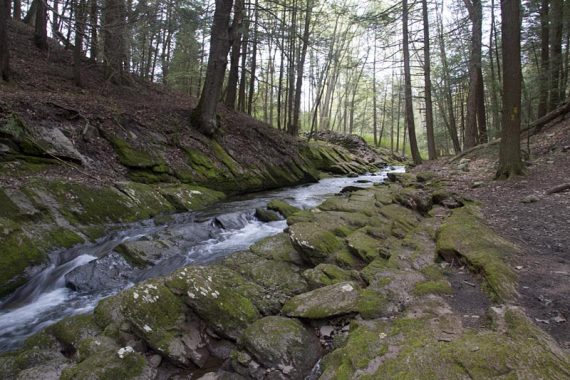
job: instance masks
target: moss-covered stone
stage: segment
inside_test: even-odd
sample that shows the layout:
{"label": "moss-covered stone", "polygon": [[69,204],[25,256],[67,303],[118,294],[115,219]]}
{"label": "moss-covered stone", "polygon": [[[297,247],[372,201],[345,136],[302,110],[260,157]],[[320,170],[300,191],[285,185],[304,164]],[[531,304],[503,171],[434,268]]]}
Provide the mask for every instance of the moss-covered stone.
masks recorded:
{"label": "moss-covered stone", "polygon": [[289,262],[299,265],[303,265],[303,260],[300,254],[294,247],[287,233],[281,233],[263,239],[253,244],[249,249],[255,254],[264,258],[270,258],[273,260],[277,260]]}
{"label": "moss-covered stone", "polygon": [[96,336],[101,333],[100,327],[96,324],[92,314],[85,314],[66,318],[59,322],[47,328],[46,332],[55,337],[67,350],[76,351],[80,342],[80,341],[86,338]]}
{"label": "moss-covered stone", "polygon": [[125,140],[118,137],[113,137],[110,141],[119,157],[119,161],[125,166],[133,168],[152,168],[155,166],[164,164],[164,161],[159,157],[142,150],[134,147]]}
{"label": "moss-covered stone", "polygon": [[266,222],[271,222],[281,220],[280,216],[276,212],[263,208],[259,207],[261,208],[256,208],[255,212],[255,216],[259,221]]}
{"label": "moss-covered stone", "polygon": [[316,336],[312,333],[297,320],[276,316],[269,316],[256,321],[247,328],[239,342],[241,346],[249,352],[259,364],[269,370],[279,371],[289,378],[304,378],[310,371],[320,357],[321,349],[319,341]]}
{"label": "moss-covered stone", "polygon": [[475,206],[466,206],[454,210],[451,216],[446,220],[437,233],[437,251],[440,256],[449,261],[458,259],[466,263],[470,269],[484,276],[486,288],[496,301],[512,299],[516,294],[516,275],[506,262],[511,256],[518,252],[517,247],[499,236],[483,222]]}
{"label": "moss-covered stone", "polygon": [[350,251],[354,254],[358,256],[366,262],[370,262],[379,257],[383,246],[382,242],[374,238],[367,234],[367,229],[365,228],[352,233],[346,239],[347,244]]}
{"label": "moss-covered stone", "polygon": [[318,224],[314,223],[302,222],[293,225],[289,227],[289,234],[291,241],[295,247],[302,255],[305,260],[315,265],[327,259],[330,255],[334,253],[342,247],[342,243],[335,235],[328,231],[321,228]]}
{"label": "moss-covered stone", "polygon": [[128,241],[117,246],[115,250],[123,256],[126,260],[134,265],[142,267],[154,264],[160,260],[163,256],[163,252],[168,246],[165,242],[158,240],[138,240],[136,241]]}
{"label": "moss-covered stone", "polygon": [[282,312],[286,315],[292,317],[298,317],[312,319],[322,319],[345,314],[357,311],[359,292],[358,285],[354,282],[343,282],[324,287],[292,297],[283,307]]}
{"label": "moss-covered stone", "polygon": [[[122,358],[120,356],[119,351],[109,351],[96,354],[91,356],[72,367],[65,369],[62,373],[61,380],[100,379],[100,380],[133,379],[150,379],[154,372],[146,362],[144,356],[136,352],[128,351],[121,354]],[[118,350],[125,350],[125,347]]]}
{"label": "moss-covered stone", "polygon": [[437,280],[435,281],[432,280],[416,283],[413,292],[414,294],[419,296],[427,294],[437,294],[441,295],[446,294],[452,294],[453,290],[450,285],[448,281],[444,280]]}
{"label": "moss-covered stone", "polygon": [[419,216],[412,211],[402,206],[395,204],[391,204],[385,206],[381,208],[380,212],[383,216],[387,218],[393,222],[392,233],[393,234],[398,237],[401,237],[410,231],[417,225],[419,221]]}
{"label": "moss-covered stone", "polygon": [[344,269],[332,264],[326,264],[322,263],[313,268],[304,271],[303,275],[312,287],[318,287],[335,284],[336,283],[350,281],[358,281],[359,279],[358,272]]}
{"label": "moss-covered stone", "polygon": [[269,202],[267,206],[269,210],[277,211],[278,212],[286,218],[287,218],[300,211],[300,209],[291,205],[286,202],[282,200],[274,199]]}
{"label": "moss-covered stone", "polygon": [[0,296],[6,295],[20,286],[25,283],[26,279],[25,270],[30,266],[41,264],[47,257],[46,252],[42,252],[24,232],[20,231],[14,231],[9,235],[0,239],[0,247],[2,247],[2,252],[0,252]]}
{"label": "moss-covered stone", "polygon": [[190,266],[179,270],[167,278],[165,285],[175,293],[182,296],[186,304],[213,328],[218,334],[235,340],[242,334],[247,325],[260,318],[259,311],[249,297],[260,295],[251,293],[252,289],[243,278],[230,269],[219,266],[210,266],[206,267]]}
{"label": "moss-covered stone", "polygon": [[187,211],[199,209],[211,204],[220,201],[226,197],[223,193],[202,187],[187,185],[164,185],[159,187],[159,191],[163,197],[167,199],[174,207],[178,211]]}
{"label": "moss-covered stone", "polygon": [[144,214],[148,215],[148,217],[153,217],[162,213],[172,212],[175,211],[175,207],[164,197],[159,192],[156,187],[140,183],[132,182],[119,182],[115,184],[122,192],[126,193],[137,206],[143,210]]}
{"label": "moss-covered stone", "polygon": [[378,318],[386,314],[386,310],[388,305],[388,301],[386,295],[382,293],[375,291],[371,289],[365,289],[360,292],[358,301],[357,306],[357,311],[363,318],[367,319],[371,319]]}

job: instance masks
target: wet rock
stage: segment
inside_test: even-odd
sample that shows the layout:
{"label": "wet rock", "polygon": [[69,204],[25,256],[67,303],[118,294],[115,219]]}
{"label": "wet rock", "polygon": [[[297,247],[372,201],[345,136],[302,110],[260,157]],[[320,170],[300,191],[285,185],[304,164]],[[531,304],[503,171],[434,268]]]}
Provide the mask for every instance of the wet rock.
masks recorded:
{"label": "wet rock", "polygon": [[[297,320],[276,316],[269,316],[255,322],[247,328],[239,342],[242,347],[249,352],[256,362],[265,368],[267,372],[274,373],[279,377],[270,377],[268,378],[300,379],[307,375],[320,357],[321,349],[318,338]],[[249,374],[256,378],[267,378],[259,376],[259,370]]]}
{"label": "wet rock", "polygon": [[249,214],[242,212],[238,212],[234,213],[230,213],[218,216],[214,219],[214,223],[218,224],[222,228],[225,230],[235,230],[243,228],[249,221]]}
{"label": "wet rock", "polygon": [[140,240],[136,241],[128,241],[121,244],[114,249],[119,253],[128,261],[134,265],[139,266],[145,266],[154,264],[164,258],[165,254],[169,247],[169,246],[165,241],[157,240]]}
{"label": "wet rock", "polygon": [[65,275],[65,282],[67,287],[77,291],[89,291],[121,288],[126,286],[132,278],[134,271],[131,265],[120,255],[114,252],[78,267]]}
{"label": "wet rock", "polygon": [[279,260],[293,263],[300,266],[304,264],[302,256],[294,247],[287,233],[282,233],[268,237],[257,242],[250,247],[250,250],[257,255],[266,258],[270,258],[274,260]]}
{"label": "wet rock", "polygon": [[289,234],[291,241],[295,247],[302,255],[305,260],[315,265],[319,264],[336,251],[342,247],[342,243],[335,235],[328,231],[323,229],[316,223],[302,222],[293,225],[289,227]]}
{"label": "wet rock", "polygon": [[259,221],[266,222],[270,222],[274,221],[281,220],[281,217],[276,212],[262,208],[256,208],[255,212],[255,216]]}
{"label": "wet rock", "polygon": [[303,271],[303,277],[306,278],[309,283],[312,287],[319,287],[347,281],[356,281],[360,279],[357,271],[354,271],[343,269],[333,264],[326,264],[322,263],[313,268]]}
{"label": "wet rock", "polygon": [[301,210],[300,209],[291,205],[284,201],[280,200],[273,200],[268,203],[267,208],[269,210],[276,211],[278,212],[286,218],[290,217],[291,216],[297,212]]}
{"label": "wet rock", "polygon": [[216,372],[210,372],[198,378],[197,380],[245,380],[245,378],[240,375],[236,373],[231,373],[223,370],[219,370]]}
{"label": "wet rock", "polygon": [[351,172],[346,175],[349,178],[355,178],[359,176],[357,173]]}
{"label": "wet rock", "polygon": [[340,194],[345,194],[350,193],[361,190],[363,190],[366,188],[355,186],[347,186],[342,189],[341,188]]}
{"label": "wet rock", "polygon": [[310,292],[301,294],[290,299],[283,307],[282,312],[286,315],[292,317],[298,317],[312,319],[322,319],[345,314],[357,311],[359,286],[354,282],[343,282],[317,289]]}
{"label": "wet rock", "polygon": [[251,300],[260,296],[260,289],[249,283],[241,276],[230,269],[215,265],[203,267],[199,266],[192,266],[181,269],[169,276],[166,280],[166,286],[176,294],[182,296],[185,303],[213,329],[217,334],[235,340],[239,338],[244,330],[248,325],[261,317],[259,311]]}

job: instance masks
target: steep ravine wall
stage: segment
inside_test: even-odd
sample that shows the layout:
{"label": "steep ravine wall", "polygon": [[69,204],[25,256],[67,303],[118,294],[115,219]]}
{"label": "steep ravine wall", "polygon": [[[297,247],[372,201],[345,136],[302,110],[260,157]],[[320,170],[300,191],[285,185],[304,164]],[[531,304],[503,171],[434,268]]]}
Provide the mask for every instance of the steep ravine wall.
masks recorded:
{"label": "steep ravine wall", "polygon": [[339,174],[360,173],[376,170],[384,161],[379,154],[374,160],[375,166],[353,155],[344,148],[322,142],[307,144],[265,126],[254,123],[244,115],[242,122],[214,139],[208,139],[188,128],[155,130],[144,126],[129,117],[84,120],[78,126],[76,118],[58,116],[54,121],[53,111],[46,111],[44,106],[33,113],[6,113],[0,122],[0,297],[8,294],[26,282],[30,275],[47,262],[49,251],[97,239],[106,232],[123,224],[154,217],[161,214],[201,209],[234,194],[258,191],[318,180],[321,170]]}

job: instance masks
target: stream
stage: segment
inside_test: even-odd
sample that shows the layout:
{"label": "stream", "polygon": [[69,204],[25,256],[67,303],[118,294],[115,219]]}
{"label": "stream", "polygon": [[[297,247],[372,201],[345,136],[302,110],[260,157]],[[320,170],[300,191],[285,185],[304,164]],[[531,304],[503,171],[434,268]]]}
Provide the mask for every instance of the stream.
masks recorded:
{"label": "stream", "polygon": [[[286,221],[262,222],[255,217],[255,208],[266,206],[271,199],[282,199],[297,207],[305,209],[315,207],[327,197],[350,185],[362,187],[367,187],[384,180],[388,171],[404,172],[404,167],[392,167],[377,173],[351,178],[330,178],[314,183],[273,191],[252,194],[216,204],[206,210],[176,214],[164,225],[156,225],[152,219],[126,226],[92,243],[84,244],[51,253],[49,265],[30,278],[28,283],[0,301],[0,352],[18,348],[26,338],[66,317],[92,311],[101,299],[117,293],[141,281],[151,278],[166,275],[183,266],[194,264],[206,264],[220,259],[232,253],[244,250],[261,239],[282,232],[286,227]],[[151,267],[139,268],[131,265],[114,250],[122,243],[135,241],[159,244],[161,256]]]}

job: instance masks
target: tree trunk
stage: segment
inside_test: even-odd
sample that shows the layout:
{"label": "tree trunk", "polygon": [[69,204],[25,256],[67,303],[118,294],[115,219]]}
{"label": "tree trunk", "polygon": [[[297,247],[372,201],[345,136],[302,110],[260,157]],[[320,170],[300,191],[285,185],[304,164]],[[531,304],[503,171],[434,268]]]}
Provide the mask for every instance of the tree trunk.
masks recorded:
{"label": "tree trunk", "polygon": [[242,31],[243,7],[243,0],[236,0],[234,6],[234,16],[230,32],[231,44],[230,67],[229,71],[227,88],[225,100],[225,104],[231,109],[235,109],[237,97],[237,90],[239,75],[239,62],[241,45]]}
{"label": "tree trunk", "polygon": [[494,45],[496,44],[495,27],[495,5],[494,0],[491,0],[491,23],[489,43],[489,63],[491,78],[490,77],[491,87],[490,91],[491,99],[491,110],[493,117],[493,122],[492,127],[494,131],[498,131],[500,129],[499,102],[497,79],[495,71],[494,59],[493,55]]}
{"label": "tree trunk", "polygon": [[92,60],[97,61],[98,59],[98,54],[99,50],[98,43],[99,43],[98,38],[98,9],[97,0],[90,0],[90,25],[91,29],[90,50],[90,55]]}
{"label": "tree trunk", "polygon": [[465,135],[464,148],[470,148],[477,145],[478,141],[478,125],[477,120],[479,112],[479,102],[481,98],[479,94],[480,89],[479,82],[479,72],[481,65],[482,22],[482,9],[481,0],[463,0],[468,10],[470,19],[472,24],[472,30],[470,54],[469,65],[469,90],[467,98],[467,112],[465,130]]}
{"label": "tree trunk", "polygon": [[502,21],[501,26],[503,45],[503,102],[502,125],[502,136],[499,157],[499,167],[497,173],[497,178],[507,178],[513,175],[523,174],[523,165],[521,160],[520,145],[521,103],[521,81],[522,83],[520,40],[520,0],[501,0],[501,7]]}
{"label": "tree trunk", "polygon": [[439,11],[438,12],[438,31],[440,46],[440,52],[442,64],[444,90],[443,90],[446,101],[449,114],[449,134],[451,138],[455,153],[458,154],[461,150],[461,145],[458,137],[458,133],[453,101],[450,76],[449,75],[450,70],[448,66],[446,48],[444,37],[443,25]]}
{"label": "tree trunk", "polygon": [[258,25],[259,21],[258,0],[255,0],[254,11],[254,28],[252,52],[251,63],[250,75],[249,90],[247,112],[251,116],[253,113],[253,104],[254,98],[256,77],[257,61],[258,39],[259,28]]}
{"label": "tree trunk", "polygon": [[22,12],[21,4],[21,0],[14,0],[13,3],[13,11],[12,9],[13,18],[14,20],[19,21],[21,20]]}
{"label": "tree trunk", "polygon": [[207,136],[213,136],[219,127],[217,122],[216,113],[217,104],[220,99],[227,62],[227,57],[230,47],[229,30],[230,18],[233,2],[233,0],[216,0],[216,5],[212,25],[209,58],[206,73],[206,77],[198,105],[192,114],[192,121],[195,126]]}
{"label": "tree trunk", "polygon": [[551,21],[550,40],[551,47],[550,56],[550,110],[557,108],[561,99],[560,95],[561,91],[560,87],[562,70],[562,26],[563,0],[551,0],[550,23]]}
{"label": "tree trunk", "polygon": [[549,109],[548,104],[548,81],[550,69],[549,64],[549,0],[542,0],[540,10],[541,40],[540,82],[538,113],[538,118],[539,118],[545,115]]}
{"label": "tree trunk", "polygon": [[124,18],[125,12],[125,4],[124,0],[106,0],[104,10],[103,20],[104,22],[103,28],[104,58],[106,73],[106,78],[116,83],[121,83],[122,81],[125,58],[125,29],[126,27]]}
{"label": "tree trunk", "polygon": [[309,42],[311,16],[312,4],[312,0],[307,0],[305,17],[301,55],[297,64],[297,73],[295,89],[295,94],[293,116],[292,121],[288,130],[289,134],[296,136],[299,134],[300,126],[300,112],[303,77],[303,72],[306,55]]}
{"label": "tree trunk", "polygon": [[35,44],[39,49],[44,50],[48,50],[47,33],[47,9],[46,4],[43,0],[39,0],[37,6],[35,22],[34,40]]}
{"label": "tree trunk", "polygon": [[76,86],[81,87],[82,85],[80,65],[81,61],[82,53],[83,41],[85,30],[86,6],[86,0],[79,0],[79,2],[77,5],[75,27],[75,36],[73,54],[73,70],[74,82]]}
{"label": "tree trunk", "polygon": [[433,110],[432,95],[431,70],[429,30],[429,22],[427,0],[422,0],[423,26],[424,48],[424,71],[425,95],[426,117],[426,126],[428,149],[428,156],[429,160],[435,160],[437,157],[434,132]]}
{"label": "tree trunk", "polygon": [[413,160],[415,164],[421,164],[422,161],[417,144],[415,130],[411,79],[410,62],[408,27],[408,4],[407,0],[403,0],[402,20],[403,26],[403,45],[404,67],[405,97],[405,118],[408,131],[410,147]]}
{"label": "tree trunk", "polygon": [[6,81],[9,79],[9,53],[8,36],[7,25],[9,17],[9,0],[1,0],[0,3],[0,79]]}

